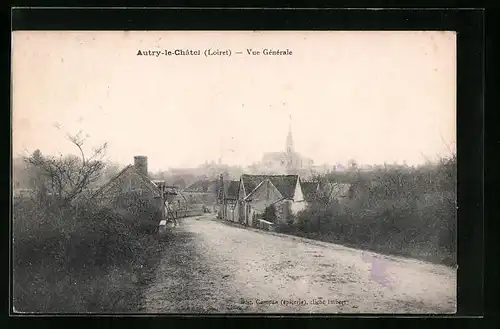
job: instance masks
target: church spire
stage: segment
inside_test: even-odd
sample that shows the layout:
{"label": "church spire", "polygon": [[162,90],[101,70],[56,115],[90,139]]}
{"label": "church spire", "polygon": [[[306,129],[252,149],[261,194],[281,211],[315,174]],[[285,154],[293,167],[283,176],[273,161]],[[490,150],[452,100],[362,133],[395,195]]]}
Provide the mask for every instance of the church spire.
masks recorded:
{"label": "church spire", "polygon": [[292,136],[291,119],[291,114],[289,114],[289,129],[286,142],[286,152],[288,153],[292,153],[294,150],[293,140]]}

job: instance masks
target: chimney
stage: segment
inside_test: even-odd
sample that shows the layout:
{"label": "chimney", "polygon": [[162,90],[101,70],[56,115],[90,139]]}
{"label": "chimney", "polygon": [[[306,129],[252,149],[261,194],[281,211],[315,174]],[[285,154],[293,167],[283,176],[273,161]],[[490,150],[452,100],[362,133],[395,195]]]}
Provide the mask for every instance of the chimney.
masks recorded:
{"label": "chimney", "polygon": [[148,177],[148,173],[147,158],[146,156],[134,156],[134,165],[137,171],[141,172],[141,173],[147,177]]}

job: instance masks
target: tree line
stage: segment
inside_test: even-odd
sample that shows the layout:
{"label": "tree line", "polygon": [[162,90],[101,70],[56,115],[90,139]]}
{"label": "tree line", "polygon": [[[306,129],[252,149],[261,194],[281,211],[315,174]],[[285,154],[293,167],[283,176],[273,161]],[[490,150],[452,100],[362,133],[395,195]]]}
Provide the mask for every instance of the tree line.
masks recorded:
{"label": "tree line", "polygon": [[[342,172],[332,172],[322,175],[317,175],[313,178],[322,186],[314,199],[304,211],[298,213],[292,225],[281,225],[281,231],[331,242],[341,243],[365,249],[420,258],[446,264],[456,264],[456,155],[452,154],[436,163],[413,167],[404,166],[396,167],[384,167],[368,171],[362,171],[355,168]],[[340,199],[335,197],[339,184],[349,184],[348,198]]]}

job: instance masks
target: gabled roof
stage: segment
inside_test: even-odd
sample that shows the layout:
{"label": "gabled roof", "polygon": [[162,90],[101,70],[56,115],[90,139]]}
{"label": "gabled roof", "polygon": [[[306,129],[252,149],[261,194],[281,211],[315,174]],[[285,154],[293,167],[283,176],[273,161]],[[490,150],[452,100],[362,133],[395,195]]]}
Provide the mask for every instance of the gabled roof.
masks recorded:
{"label": "gabled roof", "polygon": [[208,193],[212,193],[217,190],[214,190],[214,187],[218,188],[218,181],[212,180],[199,180],[197,181],[186,188],[185,187],[184,192],[189,192]]}
{"label": "gabled roof", "polygon": [[156,184],[147,177],[142,173],[140,171],[136,170],[134,165],[128,165],[115,176],[108,181],[108,182],[103,185],[93,194],[91,198],[93,198],[97,196],[106,190],[107,186],[108,187],[119,178],[127,173],[132,171],[136,173],[141,179],[144,183],[145,186],[152,192],[158,196],[160,196],[160,192]]}
{"label": "gabled roof", "polygon": [[307,202],[311,202],[316,198],[317,194],[318,186],[319,186],[318,182],[301,182],[302,190],[304,197],[305,201]]}
{"label": "gabled roof", "polygon": [[[270,180],[271,179],[267,178],[260,183],[259,183],[255,189],[245,197],[245,200],[248,201],[252,201],[254,194],[258,193],[258,191],[262,186],[266,186],[268,188],[275,188],[278,195],[279,200],[287,199],[282,196],[282,194],[274,185]],[[268,183],[270,184],[265,184]]]}
{"label": "gabled roof", "polygon": [[269,179],[273,185],[277,188],[284,198],[289,199],[293,199],[298,178],[298,175],[253,175],[243,174],[242,177],[243,184],[247,195],[248,195],[262,182],[267,179]]}

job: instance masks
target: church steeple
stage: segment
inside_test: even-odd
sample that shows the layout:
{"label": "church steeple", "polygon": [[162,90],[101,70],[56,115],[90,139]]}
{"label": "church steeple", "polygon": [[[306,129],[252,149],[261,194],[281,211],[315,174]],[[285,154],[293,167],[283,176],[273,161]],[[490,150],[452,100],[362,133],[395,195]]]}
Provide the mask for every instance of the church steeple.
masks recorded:
{"label": "church steeple", "polygon": [[291,120],[291,113],[289,116],[289,129],[286,141],[286,152],[288,153],[292,153],[294,152],[294,148],[292,135]]}

